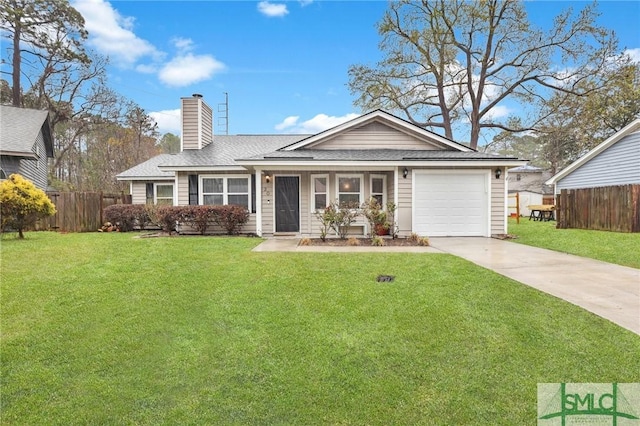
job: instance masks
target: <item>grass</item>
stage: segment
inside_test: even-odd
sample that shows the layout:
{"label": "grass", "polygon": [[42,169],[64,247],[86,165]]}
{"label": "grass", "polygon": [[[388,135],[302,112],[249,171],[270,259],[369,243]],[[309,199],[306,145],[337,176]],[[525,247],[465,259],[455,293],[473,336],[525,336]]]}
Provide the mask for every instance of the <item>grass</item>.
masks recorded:
{"label": "grass", "polygon": [[575,229],[555,229],[556,221],[531,221],[527,218],[521,218],[519,225],[515,219],[509,218],[508,232],[519,237],[511,241],[519,243],[568,253],[635,268],[640,268],[640,233],[626,233],[602,231]]}
{"label": "grass", "polygon": [[[81,234],[27,233],[27,240],[3,239],[0,251],[2,264],[1,423],[6,425],[73,424],[284,424],[293,425],[338,424],[405,425],[428,424],[535,424],[537,382],[640,382],[640,337],[581,309],[452,256],[443,254],[251,253],[259,239],[190,237],[134,239],[132,234]],[[376,283],[378,274],[395,275],[394,283]]]}

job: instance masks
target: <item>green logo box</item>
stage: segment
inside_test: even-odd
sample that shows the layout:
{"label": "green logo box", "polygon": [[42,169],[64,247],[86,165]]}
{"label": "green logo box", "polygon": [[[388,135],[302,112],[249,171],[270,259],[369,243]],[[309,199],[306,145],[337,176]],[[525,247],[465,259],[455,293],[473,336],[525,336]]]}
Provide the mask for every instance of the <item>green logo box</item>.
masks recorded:
{"label": "green logo box", "polygon": [[640,426],[640,383],[539,383],[537,391],[537,412],[538,425],[544,426],[587,425],[605,425],[622,426],[631,425]]}

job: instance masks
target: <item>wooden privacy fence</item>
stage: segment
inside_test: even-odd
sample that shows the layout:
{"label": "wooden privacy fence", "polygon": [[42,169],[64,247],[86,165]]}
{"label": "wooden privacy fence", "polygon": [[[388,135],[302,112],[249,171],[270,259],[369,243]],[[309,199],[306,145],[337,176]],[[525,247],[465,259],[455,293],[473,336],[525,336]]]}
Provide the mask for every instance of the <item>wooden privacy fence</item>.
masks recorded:
{"label": "wooden privacy fence", "polygon": [[627,185],[579,189],[563,189],[557,197],[556,210],[557,228],[571,228],[614,231],[621,232],[640,232],[640,185]]}
{"label": "wooden privacy fence", "polygon": [[100,192],[47,192],[47,196],[52,200],[56,207],[57,213],[53,216],[40,221],[37,227],[39,229],[49,229],[67,232],[88,232],[97,231],[103,224],[103,209],[109,205],[118,204],[131,204],[131,195],[123,194],[107,194]]}

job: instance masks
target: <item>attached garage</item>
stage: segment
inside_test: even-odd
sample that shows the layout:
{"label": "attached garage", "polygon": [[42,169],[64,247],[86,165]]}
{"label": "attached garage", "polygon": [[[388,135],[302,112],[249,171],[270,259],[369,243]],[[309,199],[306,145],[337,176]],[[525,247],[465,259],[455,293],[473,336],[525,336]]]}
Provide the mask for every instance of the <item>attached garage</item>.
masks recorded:
{"label": "attached garage", "polygon": [[491,198],[490,189],[491,170],[451,170],[443,171],[413,170],[413,207],[412,214],[413,232],[426,236],[479,236],[486,237],[490,236],[489,202]]}

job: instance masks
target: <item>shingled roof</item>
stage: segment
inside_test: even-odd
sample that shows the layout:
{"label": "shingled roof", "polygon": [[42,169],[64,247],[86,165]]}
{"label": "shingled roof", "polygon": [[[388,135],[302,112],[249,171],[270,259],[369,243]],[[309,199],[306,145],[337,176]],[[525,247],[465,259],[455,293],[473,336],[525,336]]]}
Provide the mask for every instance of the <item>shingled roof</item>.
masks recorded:
{"label": "shingled roof", "polygon": [[18,108],[12,106],[0,105],[0,154],[30,158],[35,158],[33,147],[41,130],[43,134],[47,157],[53,157],[53,140],[48,111],[22,108]]}

